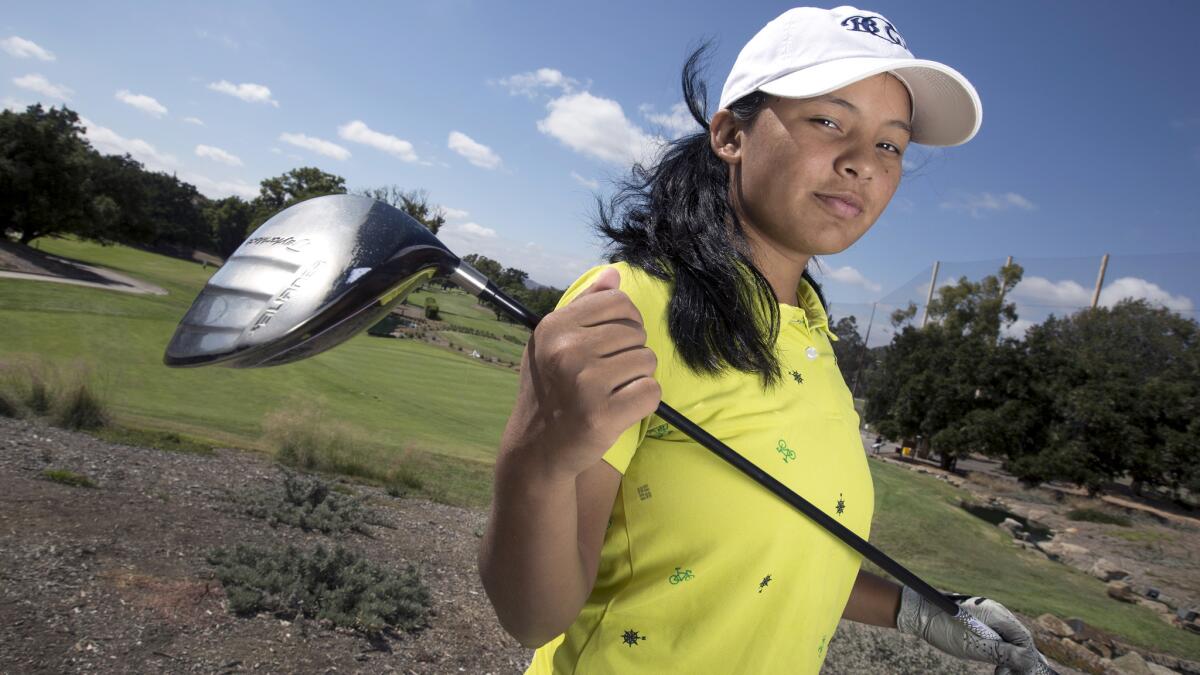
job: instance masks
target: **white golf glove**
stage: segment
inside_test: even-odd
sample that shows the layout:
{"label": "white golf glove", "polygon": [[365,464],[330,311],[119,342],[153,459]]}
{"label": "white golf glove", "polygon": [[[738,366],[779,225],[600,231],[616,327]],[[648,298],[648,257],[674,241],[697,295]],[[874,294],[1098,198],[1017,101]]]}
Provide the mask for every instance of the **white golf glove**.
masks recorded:
{"label": "white golf glove", "polygon": [[998,634],[1003,640],[987,639],[971,631],[963,621],[949,615],[906,586],[902,590],[901,605],[896,619],[898,631],[917,636],[944,652],[956,657],[996,664],[995,675],[1054,673],[1035,647],[1033,637],[1015,616],[1001,604],[985,598],[956,595],[949,596],[972,616]]}

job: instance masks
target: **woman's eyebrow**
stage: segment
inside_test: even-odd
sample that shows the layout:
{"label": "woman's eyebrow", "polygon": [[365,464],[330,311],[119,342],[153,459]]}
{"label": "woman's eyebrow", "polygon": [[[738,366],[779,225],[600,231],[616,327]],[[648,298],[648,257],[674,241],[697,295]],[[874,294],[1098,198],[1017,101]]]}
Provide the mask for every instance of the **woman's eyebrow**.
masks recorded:
{"label": "woman's eyebrow", "polygon": [[[861,114],[860,109],[849,101],[832,95],[827,94],[816,98],[813,100],[828,102],[843,107],[856,114]],[[885,123],[889,126],[894,126],[906,131],[911,137],[912,133],[912,129],[910,124],[898,119],[893,119]]]}

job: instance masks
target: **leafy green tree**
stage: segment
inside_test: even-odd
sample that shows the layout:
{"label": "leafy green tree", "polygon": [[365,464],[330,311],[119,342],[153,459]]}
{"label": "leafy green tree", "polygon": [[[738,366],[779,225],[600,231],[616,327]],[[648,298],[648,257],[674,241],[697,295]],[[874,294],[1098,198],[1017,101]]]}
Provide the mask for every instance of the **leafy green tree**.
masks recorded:
{"label": "leafy green tree", "polygon": [[102,155],[97,153],[92,157],[91,184],[93,193],[89,223],[77,233],[101,242],[118,242],[143,244],[152,242],[158,233],[155,222],[150,215],[152,208],[149,191],[149,185],[143,165],[128,155]]}
{"label": "leafy green tree", "polygon": [[395,184],[376,188],[363,189],[359,194],[387,203],[403,211],[428,228],[433,234],[437,235],[441,227],[445,222],[445,210],[441,207],[430,203],[428,193],[424,190],[404,190]]}
{"label": "leafy green tree", "polygon": [[852,316],[845,316],[833,323],[831,329],[838,339],[832,343],[835,359],[847,386],[852,386],[856,376],[860,369],[866,367],[871,357],[858,330],[856,318]]}
{"label": "leafy green tree", "polygon": [[[976,283],[964,278],[940,290],[937,299],[928,306],[931,322],[922,329],[907,325],[894,338],[869,381],[865,419],[891,438],[919,438],[918,451],[937,450],[943,468],[952,469],[958,457],[971,450],[996,451],[996,442],[980,445],[980,439],[992,439],[998,419],[992,411],[1007,401],[1000,378],[1001,365],[1012,366],[1014,345],[998,340],[1002,325],[1016,321],[1015,307],[1001,298],[1020,281],[1022,269],[1012,264]],[[893,324],[899,326],[910,320],[915,313],[914,305],[893,314]]]}
{"label": "leafy green tree", "polygon": [[211,202],[205,210],[205,214],[217,254],[223,258],[228,258],[246,238],[255,214],[254,205],[236,196],[233,196]]}
{"label": "leafy green tree", "polygon": [[203,249],[210,250],[214,248],[209,224],[204,212],[209,200],[200,193],[195,186],[180,180],[175,176],[160,172],[143,172],[148,199],[148,216],[155,231],[154,243],[186,249]]}
{"label": "leafy green tree", "polygon": [[251,224],[251,232],[280,210],[300,201],[314,197],[332,194],[343,194],[347,192],[344,178],[334,174],[327,173],[315,167],[301,167],[287,172],[279,176],[265,179],[260,182],[260,193],[253,203],[255,210],[255,217]]}
{"label": "leafy green tree", "polygon": [[1045,444],[1039,451],[1017,458],[1013,467],[1020,476],[1033,480],[1059,479],[1073,481],[1096,493],[1108,482],[1128,474],[1137,490],[1148,484],[1176,489],[1197,484],[1199,459],[1196,419],[1200,418],[1200,366],[1196,350],[1200,335],[1196,322],[1142,301],[1125,301],[1113,307],[1084,310],[1064,319],[1053,317],[1030,330],[1025,339],[1032,369],[1044,376],[1040,386],[1052,416]]}
{"label": "leafy green tree", "polygon": [[[0,230],[16,232],[22,245],[38,237],[80,231],[89,224],[93,198],[90,185],[93,151],[84,136],[78,115],[66,107],[45,109],[38,103],[19,113],[7,110],[0,112]],[[115,214],[116,204],[104,203],[99,206],[109,216]]]}

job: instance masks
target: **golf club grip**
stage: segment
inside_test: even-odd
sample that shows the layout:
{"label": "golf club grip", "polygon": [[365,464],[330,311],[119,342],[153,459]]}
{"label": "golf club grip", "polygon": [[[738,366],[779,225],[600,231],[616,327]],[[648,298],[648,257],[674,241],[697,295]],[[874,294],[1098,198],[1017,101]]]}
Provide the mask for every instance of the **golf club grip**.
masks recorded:
{"label": "golf club grip", "polygon": [[[658,416],[778,496],[866,558],[952,616],[956,616],[959,609],[957,604],[862,538],[830,517],[799,495],[661,400],[656,411]],[[479,289],[479,297],[493,300],[514,318],[533,330],[541,318],[487,280],[485,287]]]}

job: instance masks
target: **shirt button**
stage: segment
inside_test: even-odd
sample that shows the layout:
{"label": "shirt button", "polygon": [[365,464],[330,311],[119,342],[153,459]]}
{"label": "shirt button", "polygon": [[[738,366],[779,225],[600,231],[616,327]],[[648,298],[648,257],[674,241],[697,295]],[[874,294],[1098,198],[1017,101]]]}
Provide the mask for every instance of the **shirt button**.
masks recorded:
{"label": "shirt button", "polygon": [[818,352],[816,348],[810,345],[806,350],[806,354],[809,359],[816,359],[818,356]]}

